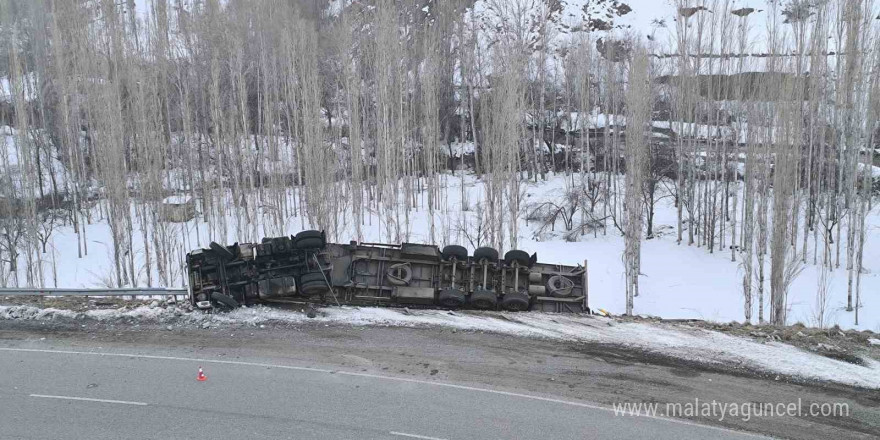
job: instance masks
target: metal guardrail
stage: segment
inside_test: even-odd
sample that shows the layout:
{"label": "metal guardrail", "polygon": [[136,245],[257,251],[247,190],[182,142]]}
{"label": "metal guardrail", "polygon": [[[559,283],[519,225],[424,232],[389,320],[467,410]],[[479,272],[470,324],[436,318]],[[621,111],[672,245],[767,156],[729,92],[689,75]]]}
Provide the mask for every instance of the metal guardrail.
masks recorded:
{"label": "metal guardrail", "polygon": [[186,296],[189,292],[184,288],[179,289],[157,288],[130,288],[108,289],[50,288],[0,288],[0,296],[85,296],[108,297],[131,296]]}

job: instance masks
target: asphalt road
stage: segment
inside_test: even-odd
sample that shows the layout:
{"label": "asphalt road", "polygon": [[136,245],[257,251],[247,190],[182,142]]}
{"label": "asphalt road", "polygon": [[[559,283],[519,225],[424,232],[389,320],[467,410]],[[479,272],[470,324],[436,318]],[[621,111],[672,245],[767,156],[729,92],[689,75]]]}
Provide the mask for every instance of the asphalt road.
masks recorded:
{"label": "asphalt road", "polygon": [[[702,439],[752,439],[758,436],[685,421],[642,417],[619,417],[603,406],[545,395],[528,394],[362,372],[269,363],[266,359],[200,360],[186,350],[175,352],[138,347],[136,355],[126,355],[118,349],[59,347],[44,349],[0,348],[0,439],[19,439],[278,438],[305,439]],[[208,378],[204,383],[195,380],[200,364]],[[113,355],[85,354],[101,352]]]}

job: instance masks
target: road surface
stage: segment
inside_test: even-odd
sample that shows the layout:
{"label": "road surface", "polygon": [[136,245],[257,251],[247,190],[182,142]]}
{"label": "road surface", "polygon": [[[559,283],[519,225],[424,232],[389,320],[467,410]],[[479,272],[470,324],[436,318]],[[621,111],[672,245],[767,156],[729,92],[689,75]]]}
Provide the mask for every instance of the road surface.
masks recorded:
{"label": "road surface", "polygon": [[[165,438],[426,439],[761,439],[750,431],[774,437],[835,440],[877,438],[880,401],[874,393],[842,387],[816,387],[715,371],[616,348],[560,343],[490,334],[432,329],[352,327],[322,325],[168,330],[160,326],[86,324],[65,327],[0,321],[0,439],[108,438]],[[852,415],[840,419],[774,418],[744,420],[700,417],[668,419],[616,415],[610,408],[614,402],[687,402],[696,399],[729,402],[804,401],[844,401],[851,405]],[[209,380],[196,382],[198,367],[202,366]]]}
{"label": "road surface", "polygon": [[[184,438],[399,439],[403,438],[430,439],[623,439],[753,439],[757,436],[682,421],[642,417],[621,417],[597,405],[475,388],[361,373],[285,366],[250,361],[219,362],[182,357],[111,356],[51,350],[37,351],[0,350],[0,411],[4,416],[3,438],[96,438]],[[208,381],[196,381],[198,366],[204,367]]]}

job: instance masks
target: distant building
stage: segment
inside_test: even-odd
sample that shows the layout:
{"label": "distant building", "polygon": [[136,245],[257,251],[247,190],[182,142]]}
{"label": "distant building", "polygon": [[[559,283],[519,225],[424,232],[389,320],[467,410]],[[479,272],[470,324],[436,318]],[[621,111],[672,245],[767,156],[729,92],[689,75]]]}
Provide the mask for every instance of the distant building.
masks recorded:
{"label": "distant building", "polygon": [[162,206],[160,210],[160,221],[171,222],[185,222],[194,218],[196,213],[196,208],[194,199],[190,196],[186,195],[174,195],[166,198],[162,201]]}

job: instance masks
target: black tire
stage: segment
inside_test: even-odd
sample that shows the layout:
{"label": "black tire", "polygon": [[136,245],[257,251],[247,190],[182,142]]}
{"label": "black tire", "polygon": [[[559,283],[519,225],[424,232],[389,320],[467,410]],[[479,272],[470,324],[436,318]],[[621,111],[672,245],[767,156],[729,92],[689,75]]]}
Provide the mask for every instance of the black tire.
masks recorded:
{"label": "black tire", "polygon": [[531,262],[530,256],[527,252],[520,250],[509,250],[505,255],[504,260],[507,265],[511,265],[515,262],[519,264],[519,266],[524,267],[529,267]]}
{"label": "black tire", "polygon": [[554,275],[549,278],[546,284],[546,289],[550,294],[551,296],[558,297],[567,297],[571,295],[574,287],[574,282],[568,278],[558,275]]}
{"label": "black tire", "polygon": [[330,290],[326,283],[322,282],[313,282],[304,285],[300,288],[299,292],[301,296],[307,297],[311,297],[317,295],[321,295],[326,293],[330,291]]}
{"label": "black tire", "polygon": [[473,255],[474,261],[479,262],[484,259],[490,262],[497,262],[499,257],[499,253],[496,249],[489,247],[480,247],[474,251]]}
{"label": "black tire", "polygon": [[469,302],[475,309],[488,310],[495,309],[497,302],[497,296],[495,292],[487,289],[478,288],[470,295]]}
{"label": "black tire", "polygon": [[323,232],[314,230],[306,230],[295,235],[295,243],[297,249],[314,249],[323,248],[326,244],[325,236]]}
{"label": "black tire", "polygon": [[322,231],[312,230],[306,230],[298,233],[294,236],[298,240],[308,238],[319,238],[323,239],[324,235]]}
{"label": "black tire", "polygon": [[297,286],[297,290],[300,295],[307,297],[328,292],[330,289],[323,273],[321,272],[308,272],[300,276],[299,284]]}
{"label": "black tire", "polygon": [[320,282],[326,285],[326,280],[323,272],[308,272],[300,275],[300,283],[304,285],[304,284],[308,284],[314,282]]}
{"label": "black tire", "polygon": [[386,277],[389,284],[397,286],[408,286],[412,279],[412,269],[408,263],[400,263],[391,266],[386,272]]}
{"label": "black tire", "polygon": [[313,282],[303,285],[299,290],[300,295],[306,297],[311,297],[317,295],[323,294],[329,291],[328,286],[324,283]]}
{"label": "black tire", "polygon": [[527,311],[529,308],[529,296],[520,292],[511,292],[504,295],[501,302],[501,307],[506,310],[518,312],[523,311]]}
{"label": "black tire", "polygon": [[466,298],[464,292],[456,288],[447,288],[442,290],[441,290],[438,296],[438,303],[442,306],[452,308],[457,308],[465,304]]}
{"label": "black tire", "polygon": [[444,260],[449,260],[454,257],[459,261],[463,261],[467,259],[468,254],[467,249],[462,246],[456,245],[448,245],[443,248],[441,255],[442,254]]}
{"label": "black tire", "polygon": [[296,245],[297,249],[318,249],[323,248],[325,244],[323,239],[317,238],[304,238],[306,239],[297,240]]}
{"label": "black tire", "polygon": [[211,292],[211,299],[216,302],[227,308],[232,309],[238,308],[240,305],[235,299],[227,295],[217,292]]}

